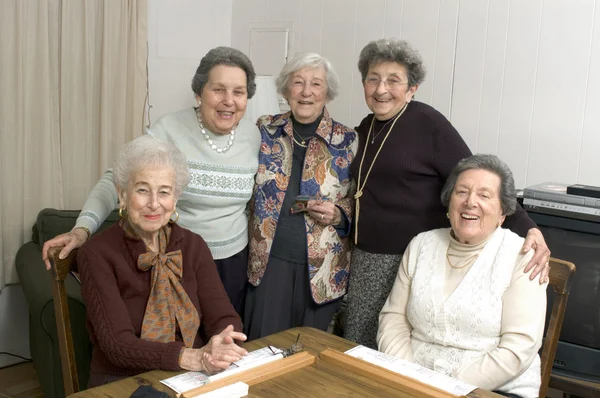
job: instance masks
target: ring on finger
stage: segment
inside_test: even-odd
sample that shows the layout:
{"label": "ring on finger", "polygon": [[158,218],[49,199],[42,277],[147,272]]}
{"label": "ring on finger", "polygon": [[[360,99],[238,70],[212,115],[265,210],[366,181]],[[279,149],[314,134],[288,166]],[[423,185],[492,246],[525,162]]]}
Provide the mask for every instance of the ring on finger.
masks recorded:
{"label": "ring on finger", "polygon": [[324,214],[321,214],[321,215],[320,219],[323,220],[324,218]]}

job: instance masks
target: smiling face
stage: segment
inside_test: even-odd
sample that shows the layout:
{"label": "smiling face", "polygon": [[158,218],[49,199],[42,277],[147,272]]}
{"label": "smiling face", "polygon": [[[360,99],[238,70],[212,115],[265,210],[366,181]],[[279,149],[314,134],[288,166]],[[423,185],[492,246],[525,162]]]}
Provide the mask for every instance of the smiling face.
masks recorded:
{"label": "smiling face", "polygon": [[128,216],[128,220],[138,235],[145,241],[151,241],[158,236],[158,230],[167,224],[176,207],[176,201],[174,193],[175,173],[171,167],[156,167],[145,169],[137,173],[130,179],[126,191],[117,188],[121,204],[125,204]]}
{"label": "smiling face", "polygon": [[328,90],[326,72],[323,67],[314,68],[310,67],[306,67],[297,71],[290,75],[286,88],[286,93],[285,97],[297,122],[308,124],[316,120],[321,114],[326,103]]}
{"label": "smiling face", "polygon": [[229,134],[237,125],[242,118],[246,110],[248,98],[246,74],[241,68],[232,66],[222,65],[217,65],[210,70],[209,74],[209,78],[202,90],[202,95],[199,97],[201,118],[205,127],[216,134]]}
{"label": "smiling face", "polygon": [[381,62],[370,66],[363,85],[366,104],[378,120],[388,120],[398,114],[404,105],[411,100],[418,87],[418,85],[409,88],[406,68],[402,65],[396,62]]}
{"label": "smiling face", "polygon": [[500,198],[500,188],[501,180],[499,176],[489,171],[481,169],[471,169],[463,172],[459,175],[450,199],[449,208],[449,219],[456,238],[459,242],[469,244],[477,244],[488,238],[504,220]]}

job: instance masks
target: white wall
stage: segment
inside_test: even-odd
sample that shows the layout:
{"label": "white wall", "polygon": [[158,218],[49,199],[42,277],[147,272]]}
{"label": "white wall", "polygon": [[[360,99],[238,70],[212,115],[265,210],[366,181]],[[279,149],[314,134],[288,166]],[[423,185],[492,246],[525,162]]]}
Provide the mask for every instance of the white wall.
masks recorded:
{"label": "white wall", "polygon": [[549,180],[568,183],[582,183],[600,186],[600,9],[594,0],[538,0],[520,1],[498,0],[425,0],[418,1],[394,0],[233,0],[231,44],[245,52],[249,51],[249,26],[256,22],[279,24],[285,22],[292,27],[289,53],[311,51],[318,52],[330,59],[340,75],[342,86],[341,94],[329,107],[334,119],[355,127],[367,113],[356,63],[360,50],[368,41],[383,37],[397,37],[410,41],[421,53],[428,70],[427,81],[419,88],[417,99],[429,103],[449,118],[462,135],[473,152],[496,153],[513,168],[517,188]]}
{"label": "white wall", "polygon": [[152,107],[149,112],[151,123],[155,122],[162,115],[190,107],[196,103],[190,86],[191,81],[202,57],[214,46],[231,46],[232,0],[149,0],[148,9],[148,47],[149,103]]}
{"label": "white wall", "polygon": [[[27,358],[31,358],[29,347],[29,316],[28,305],[22,289],[20,285],[9,285],[0,291],[0,352],[7,352]],[[7,355],[0,355],[0,368],[11,365],[16,363],[23,362],[21,359]]]}

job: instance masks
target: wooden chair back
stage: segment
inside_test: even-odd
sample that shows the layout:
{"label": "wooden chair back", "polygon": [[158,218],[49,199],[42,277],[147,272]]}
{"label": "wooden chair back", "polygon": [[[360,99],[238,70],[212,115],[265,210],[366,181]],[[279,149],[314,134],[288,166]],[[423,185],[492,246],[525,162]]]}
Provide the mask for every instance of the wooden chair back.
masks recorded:
{"label": "wooden chair back", "polygon": [[555,293],[555,298],[544,341],[541,359],[541,383],[539,397],[546,397],[546,395],[552,371],[553,364],[558,343],[568,299],[568,298],[576,268],[573,263],[553,258],[550,258],[549,286],[551,286]]}
{"label": "wooden chair back", "polygon": [[67,258],[63,259],[59,259],[59,254],[63,247],[55,247],[50,249],[48,254],[51,266],[52,278],[52,291],[56,321],[57,332],[59,345],[65,396],[68,396],[79,391],[79,385],[71,327],[69,313],[65,284],[65,279],[69,274],[75,264],[76,250],[73,250]]}

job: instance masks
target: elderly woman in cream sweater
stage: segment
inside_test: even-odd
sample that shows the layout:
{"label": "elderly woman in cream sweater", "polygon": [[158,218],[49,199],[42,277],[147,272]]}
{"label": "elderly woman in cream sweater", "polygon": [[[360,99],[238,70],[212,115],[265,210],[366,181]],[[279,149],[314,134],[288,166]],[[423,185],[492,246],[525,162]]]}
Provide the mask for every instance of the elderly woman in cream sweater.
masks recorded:
{"label": "elderly woman in cream sweater", "polygon": [[419,234],[410,243],[405,253],[391,292],[380,314],[377,340],[380,351],[408,360],[480,387],[510,396],[537,397],[540,385],[540,359],[537,353],[541,345],[544,326],[546,301],[546,284],[532,283],[523,271],[533,253],[522,253],[523,239],[501,226],[506,216],[514,212],[516,204],[514,181],[510,169],[494,155],[475,155],[461,161],[451,173],[442,191],[442,202],[447,207],[451,228],[433,230]]}

